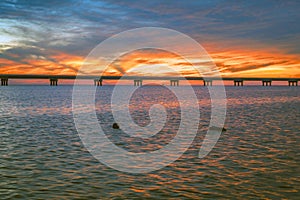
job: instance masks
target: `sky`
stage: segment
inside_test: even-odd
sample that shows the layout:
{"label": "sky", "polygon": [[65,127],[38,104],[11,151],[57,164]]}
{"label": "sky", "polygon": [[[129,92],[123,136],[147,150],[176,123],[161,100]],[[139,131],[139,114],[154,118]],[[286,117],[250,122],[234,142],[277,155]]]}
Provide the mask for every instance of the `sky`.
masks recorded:
{"label": "sky", "polygon": [[[150,1],[146,0],[134,1],[91,1],[55,0],[51,1],[43,0],[5,0],[0,2],[0,74],[75,74],[79,72],[97,74],[97,70],[84,72],[81,66],[84,60],[91,50],[106,39],[121,32],[136,28],[147,27],[161,27],[175,30],[183,33],[191,37],[204,47],[223,77],[300,77],[300,1],[270,0],[234,1],[216,1],[212,0],[192,1]],[[157,51],[147,49],[123,54],[109,67],[105,73],[113,75],[120,75],[137,72],[136,67],[146,75],[156,72],[167,75],[166,66],[178,67],[185,76],[194,75],[188,63],[178,56],[169,52]],[[202,66],[206,62],[198,60],[196,64]],[[188,45],[183,47],[189,49]]]}

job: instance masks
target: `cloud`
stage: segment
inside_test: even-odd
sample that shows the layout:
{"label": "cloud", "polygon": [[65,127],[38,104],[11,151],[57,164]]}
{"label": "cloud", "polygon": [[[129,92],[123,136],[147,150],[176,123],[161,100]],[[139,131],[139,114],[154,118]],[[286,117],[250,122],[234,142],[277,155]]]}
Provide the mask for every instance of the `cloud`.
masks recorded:
{"label": "cloud", "polygon": [[[79,66],[75,67],[71,65],[65,64],[63,59],[58,60],[58,59],[54,58],[59,56],[57,54],[61,55],[63,53],[49,50],[45,50],[34,47],[22,46],[22,47],[18,46],[9,48],[5,51],[0,54],[0,59],[3,59],[4,63],[1,64],[1,70],[2,72],[4,67],[10,67],[15,65],[19,66],[19,70],[24,72],[22,73],[27,73],[34,70],[34,71],[39,70],[42,72],[49,71],[47,72],[62,70],[66,69],[70,73],[77,73]],[[69,59],[74,59],[74,56],[68,56],[72,58],[66,58]]]}

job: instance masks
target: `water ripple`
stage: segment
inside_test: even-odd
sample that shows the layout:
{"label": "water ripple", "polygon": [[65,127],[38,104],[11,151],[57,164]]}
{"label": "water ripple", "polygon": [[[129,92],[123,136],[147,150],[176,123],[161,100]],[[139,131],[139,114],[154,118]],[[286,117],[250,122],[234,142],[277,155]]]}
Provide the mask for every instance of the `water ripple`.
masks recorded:
{"label": "water ripple", "polygon": [[[227,88],[228,108],[226,127],[228,131],[223,133],[219,141],[211,153],[203,159],[197,159],[199,147],[208,128],[210,112],[210,104],[208,91],[202,87],[195,87],[199,102],[201,114],[199,132],[191,147],[180,159],[161,170],[146,174],[136,175],[117,172],[100,163],[92,157],[82,144],[76,132],[72,116],[71,105],[72,88],[67,86],[54,88],[43,86],[14,86],[0,88],[1,111],[0,124],[1,141],[0,146],[1,153],[0,174],[0,199],[150,199],[297,199],[300,191],[300,179],[299,175],[300,155],[299,151],[300,133],[299,119],[300,115],[300,88],[275,87],[265,88],[259,87]],[[132,138],[120,131],[116,132],[111,127],[113,119],[111,114],[109,97],[113,87],[105,86],[97,90],[96,100],[97,114],[101,125],[108,129],[107,136],[119,146],[132,152],[151,151],[161,148],[169,142],[174,136],[180,115],[180,110],[176,101],[158,87],[152,86],[140,90],[132,100],[131,113],[138,124],[145,125],[149,122],[148,107],[155,101],[167,107],[168,113],[168,122],[161,133],[148,139]]]}

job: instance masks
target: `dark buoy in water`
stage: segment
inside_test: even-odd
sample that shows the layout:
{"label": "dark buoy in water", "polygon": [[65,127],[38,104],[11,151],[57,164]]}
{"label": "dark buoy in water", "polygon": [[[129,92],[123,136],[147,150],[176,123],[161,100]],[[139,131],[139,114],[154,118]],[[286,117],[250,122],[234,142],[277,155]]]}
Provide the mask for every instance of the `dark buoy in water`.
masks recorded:
{"label": "dark buoy in water", "polygon": [[119,125],[117,123],[113,123],[112,128],[115,129],[119,129]]}
{"label": "dark buoy in water", "polygon": [[213,126],[209,128],[211,129],[209,130],[222,130],[222,132],[226,132],[227,130],[227,129],[223,127],[224,128]]}

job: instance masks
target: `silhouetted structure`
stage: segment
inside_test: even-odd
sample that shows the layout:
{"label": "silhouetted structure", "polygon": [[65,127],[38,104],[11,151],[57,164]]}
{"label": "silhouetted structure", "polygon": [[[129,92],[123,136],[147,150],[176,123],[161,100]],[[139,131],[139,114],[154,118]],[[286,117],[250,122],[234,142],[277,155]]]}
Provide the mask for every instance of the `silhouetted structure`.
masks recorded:
{"label": "silhouetted structure", "polygon": [[94,86],[102,86],[102,79],[94,79]]}
{"label": "silhouetted structure", "polygon": [[57,86],[58,84],[58,79],[56,78],[51,78],[50,81],[50,86]]}
{"label": "silhouetted structure", "polygon": [[262,82],[262,86],[271,86],[272,84],[272,80],[270,79],[263,79]]}
{"label": "silhouetted structure", "polygon": [[170,86],[179,86],[179,80],[170,80]]}
{"label": "silhouetted structure", "polygon": [[234,82],[234,86],[243,86],[243,80],[241,79],[235,79]]}
{"label": "silhouetted structure", "polygon": [[1,78],[1,86],[8,86],[8,78]]}
{"label": "silhouetted structure", "polygon": [[142,86],[142,80],[134,80],[134,86]]}
{"label": "silhouetted structure", "polygon": [[289,80],[288,83],[289,86],[298,86],[298,81],[296,80]]}
{"label": "silhouetted structure", "polygon": [[58,79],[76,79],[93,80],[95,86],[102,86],[102,80],[120,80],[122,77],[122,80],[134,80],[134,86],[142,86],[143,80],[169,80],[171,86],[179,86],[179,80],[191,80],[198,81],[202,80],[204,86],[212,86],[212,82],[216,80],[225,81],[234,81],[234,86],[243,86],[245,81],[261,81],[263,86],[271,86],[273,81],[287,81],[289,86],[298,86],[298,82],[300,78],[262,78],[258,77],[252,78],[243,77],[245,78],[237,77],[186,77],[164,76],[166,77],[158,76],[106,76],[84,75],[37,75],[5,74],[0,74],[1,80],[1,86],[8,86],[8,79],[50,79],[50,86],[58,86]]}
{"label": "silhouetted structure", "polygon": [[212,82],[214,81],[211,80],[203,80],[203,85],[206,86],[212,86]]}

